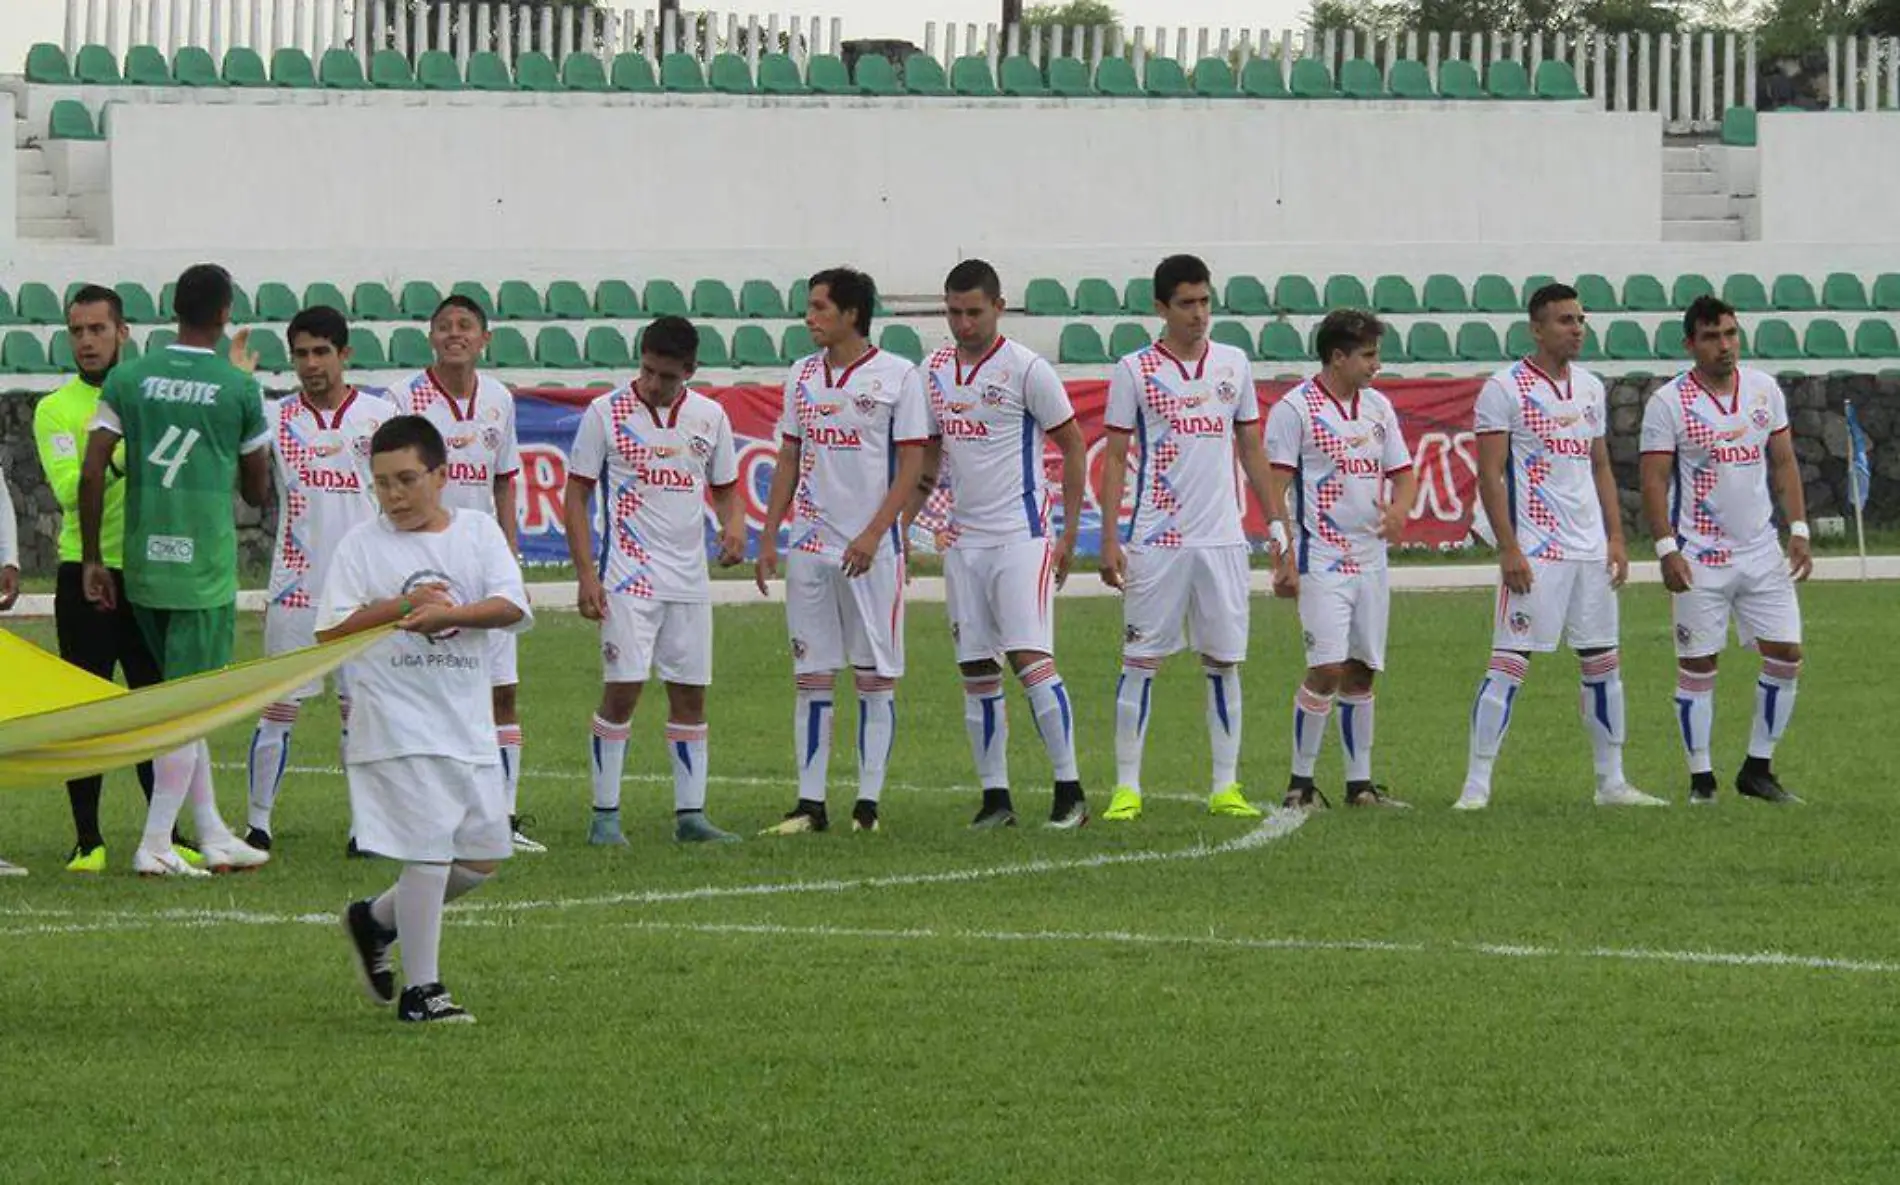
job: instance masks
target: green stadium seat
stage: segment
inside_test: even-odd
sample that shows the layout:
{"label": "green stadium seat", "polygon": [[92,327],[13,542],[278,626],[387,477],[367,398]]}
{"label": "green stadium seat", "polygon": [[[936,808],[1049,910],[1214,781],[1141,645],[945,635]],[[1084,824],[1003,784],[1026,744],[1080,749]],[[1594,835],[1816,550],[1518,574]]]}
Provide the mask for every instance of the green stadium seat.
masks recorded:
{"label": "green stadium seat", "polygon": [[[450,295],[464,297],[476,303],[491,320],[496,318],[496,307],[494,299],[485,285],[479,282],[465,280],[456,282],[450,288]],[[429,312],[435,310],[432,305]]]}
{"label": "green stadium seat", "polygon": [[388,369],[389,364],[383,342],[374,331],[353,325],[350,330],[349,345],[351,356],[348,364],[350,370],[361,371]]}
{"label": "green stadium seat", "polygon": [[1327,279],[1324,290],[1323,304],[1328,309],[1350,308],[1367,309],[1371,307],[1371,300],[1364,285],[1357,277],[1348,275],[1334,275]]}
{"label": "green stadium seat", "polygon": [[618,330],[610,327],[596,326],[587,331],[583,347],[585,361],[588,366],[618,371],[631,370],[633,362],[627,338]]}
{"label": "green stadium seat", "polygon": [[547,54],[537,51],[525,51],[518,54],[515,63],[515,83],[521,90],[538,93],[555,93],[563,89],[556,66]]}
{"label": "green stadium seat", "polygon": [[[787,318],[790,314],[785,305],[783,295],[774,283],[755,279],[742,282],[738,300],[740,314],[745,317],[777,320]],[[739,344],[735,338],[734,347],[736,352]]]}
{"label": "green stadium seat", "polygon": [[700,340],[697,361],[701,368],[726,368],[731,366],[732,360],[726,340],[719,330],[710,326],[702,325],[697,327]]}
{"label": "green stadium seat", "polygon": [[[418,84],[423,90],[449,92],[463,90],[464,83],[460,67],[455,57],[442,50],[430,50],[420,55],[416,62],[415,75]],[[372,64],[372,82],[376,81],[374,58]]]}
{"label": "green stadium seat", "polygon": [[1783,311],[1813,311],[1822,307],[1811,283],[1805,276],[1794,274],[1781,274],[1773,280],[1770,299],[1774,308]]}
{"label": "green stadium seat", "polygon": [[309,89],[317,87],[318,81],[311,59],[300,49],[289,46],[275,50],[271,59],[271,83],[278,88]]}
{"label": "green stadium seat", "polygon": [[1260,358],[1273,362],[1299,362],[1308,359],[1309,353],[1297,330],[1290,322],[1280,320],[1267,322],[1262,329],[1257,353]]}
{"label": "green stadium seat", "polygon": [[[417,89],[417,77],[404,54],[393,49],[375,51],[371,58],[367,79],[368,85],[377,89],[400,90]],[[325,55],[321,72],[327,85],[331,85],[329,78],[331,71],[331,55],[343,52],[355,65],[355,57],[346,50],[333,50]]]}
{"label": "green stadium seat", "polygon": [[[639,297],[627,281],[609,279],[598,282],[594,293],[592,309],[601,317],[620,320],[638,318],[643,315],[643,306]],[[565,313],[556,311],[557,295],[563,308],[567,306],[568,295],[561,283],[550,285],[548,295],[550,314],[567,320]],[[675,287],[673,291],[676,297],[679,291]],[[683,298],[679,303],[683,306]]]}
{"label": "green stadium seat", "polygon": [[[354,53],[345,49],[331,49],[324,52],[319,61],[318,78],[320,86],[329,89],[362,90],[369,86],[360,61]],[[395,59],[401,65],[402,88],[413,88],[413,82],[407,63],[400,54],[395,54]]]}
{"label": "green stadium seat", "polygon": [[698,93],[708,89],[699,61],[692,54],[676,52],[665,55],[661,63],[660,81],[663,88],[671,92]]}
{"label": "green stadium seat", "polygon": [[1510,58],[1491,61],[1487,70],[1486,91],[1491,98],[1502,100],[1519,100],[1531,97],[1530,81],[1523,65]]}
{"label": "green stadium seat", "polygon": [[908,94],[926,96],[946,96],[952,92],[942,66],[934,57],[921,53],[914,53],[906,57],[903,74],[904,86]]}
{"label": "green stadium seat", "polygon": [[809,302],[809,278],[802,277],[793,281],[788,287],[787,308],[790,315],[796,318],[803,318],[807,310]]}
{"label": "green stadium seat", "polygon": [[1123,288],[1122,311],[1127,314],[1137,316],[1152,316],[1154,312],[1154,289],[1152,276],[1130,278]]}
{"label": "green stadium seat", "polygon": [[1231,320],[1222,320],[1214,323],[1210,331],[1209,337],[1211,341],[1240,349],[1251,360],[1255,360],[1259,354],[1252,334],[1242,322]]}
{"label": "green stadium seat", "polygon": [[1670,308],[1677,311],[1685,310],[1697,297],[1714,294],[1714,285],[1706,277],[1696,274],[1685,274],[1678,277],[1671,290]]}
{"label": "green stadium seat", "polygon": [[1047,79],[1049,89],[1053,94],[1064,97],[1094,97],[1097,91],[1091,82],[1087,65],[1074,57],[1056,57],[1048,62]]}
{"label": "green stadium seat", "polygon": [[1521,287],[1519,297],[1519,311],[1527,308],[1531,298],[1538,290],[1554,282],[1555,278],[1546,274],[1535,274],[1526,278]]}
{"label": "green stadium seat", "polygon": [[1394,98],[1413,100],[1432,100],[1438,97],[1433,90],[1429,73],[1424,63],[1410,59],[1401,59],[1393,63],[1388,82],[1391,94]]}
{"label": "green stadium seat", "polygon": [[1412,360],[1421,363],[1447,363],[1457,361],[1458,355],[1444,327],[1436,322],[1420,321],[1412,325],[1406,340],[1406,350]]}
{"label": "green stadium seat", "polygon": [[1428,276],[1424,283],[1422,304],[1424,311],[1432,313],[1463,313],[1471,311],[1471,300],[1462,282],[1451,275],[1441,273]]}
{"label": "green stadium seat", "polygon": [[[357,319],[368,321],[390,321],[402,319],[393,297],[385,286],[376,282],[364,282],[356,285],[352,293],[351,306]],[[395,340],[392,336],[391,345],[395,349]]]}
{"label": "green stadium seat", "polygon": [[114,290],[119,296],[124,308],[124,318],[131,325],[157,324],[161,319],[153,297],[145,287],[135,282],[123,281],[114,285]]}
{"label": "green stadium seat", "polygon": [[77,363],[72,351],[70,337],[67,330],[61,329],[55,331],[49,338],[46,345],[49,369],[56,373],[70,373],[77,369]]}
{"label": "green stadium seat", "polygon": [[[1480,321],[1469,321],[1459,325],[1455,342],[1455,352],[1458,359],[1466,361],[1491,363],[1504,361],[1505,356],[1496,333],[1490,324]],[[1430,362],[1442,361],[1436,358],[1418,359]]]}
{"label": "green stadium seat", "polygon": [[1631,275],[1624,280],[1622,303],[1625,309],[1632,312],[1653,312],[1670,311],[1674,308],[1660,280],[1654,276],[1640,273]]}
{"label": "green stadium seat", "polygon": [[1584,340],[1579,358],[1584,362],[1598,362],[1604,360],[1605,356],[1597,332],[1593,326],[1586,326]]}
{"label": "green stadium seat", "polygon": [[794,324],[787,327],[780,336],[780,355],[788,365],[811,354],[815,347],[809,331],[804,324]]}
{"label": "green stadium seat", "polygon": [[1479,275],[1474,283],[1471,295],[1471,303],[1473,311],[1484,313],[1516,313],[1521,311],[1523,306],[1518,302],[1516,291],[1511,282],[1502,276],[1492,273]]}
{"label": "green stadium seat", "polygon": [[[394,368],[406,370],[423,369],[434,364],[434,356],[427,337],[421,330],[407,325],[393,331],[389,339],[389,361]],[[495,357],[496,353],[491,342],[490,357]],[[496,365],[504,365],[498,361]]]}
{"label": "green stadium seat", "polygon": [[959,95],[977,97],[990,97],[999,94],[986,56],[980,55],[966,55],[958,58],[951,64],[950,81],[953,90]]}
{"label": "green stadium seat", "polygon": [[287,322],[295,317],[300,310],[295,293],[285,284],[273,281],[260,284],[255,295],[255,309],[259,321],[267,323]]}
{"label": "green stadium seat", "polygon": [[1031,279],[1026,286],[1023,299],[1024,311],[1033,316],[1069,316],[1076,310],[1067,292],[1059,281],[1041,277]]}
{"label": "green stadium seat", "polygon": [[13,330],[6,333],[4,339],[0,339],[0,371],[17,374],[41,374],[50,372],[50,364],[45,347],[33,333],[23,330]]}
{"label": "green stadium seat", "polygon": [[125,60],[124,79],[128,84],[143,86],[174,86],[173,70],[161,51],[150,45],[134,45],[128,49]]}
{"label": "green stadium seat", "polygon": [[1808,324],[1802,339],[1802,351],[1807,357],[1819,359],[1847,359],[1855,356],[1844,327],[1837,321],[1826,318],[1816,318]]}
{"label": "green stadium seat", "polygon": [[0,326],[18,325],[21,321],[12,297],[4,289],[0,289]]}
{"label": "green stadium seat", "polygon": [[742,368],[771,367],[781,365],[783,360],[769,333],[762,326],[742,325],[735,330],[731,345],[732,360],[734,365]]}
{"label": "green stadium seat", "polygon": [[248,341],[248,347],[258,357],[257,369],[265,373],[280,374],[290,372],[293,368],[284,336],[279,331],[254,331]]}
{"label": "green stadium seat", "polygon": [[1579,300],[1586,312],[1591,314],[1620,311],[1621,305],[1617,298],[1614,286],[1603,275],[1586,273],[1578,276],[1573,284],[1579,295]]}
{"label": "green stadium seat", "polygon": [[650,60],[641,53],[625,52],[616,55],[613,60],[610,75],[610,85],[614,91],[625,93],[655,93],[661,89]]}
{"label": "green stadium seat", "polygon": [[234,285],[232,291],[232,301],[229,319],[232,325],[246,325],[254,323],[256,319],[250,296],[242,286]]}
{"label": "green stadium seat", "polygon": [[222,64],[222,77],[227,84],[234,87],[253,88],[269,87],[270,83],[262,58],[255,50],[239,46],[226,51]]}
{"label": "green stadium seat", "polygon": [[1171,57],[1150,56],[1146,61],[1143,90],[1148,96],[1159,98],[1180,98],[1188,96],[1191,92],[1187,77],[1180,63]]}
{"label": "green stadium seat", "polygon": [[610,89],[609,79],[601,60],[593,52],[577,52],[569,55],[562,61],[559,76],[561,86],[568,91],[584,93],[604,93]]}
{"label": "green stadium seat", "polygon": [[336,285],[326,282],[319,282],[308,285],[305,289],[302,300],[302,307],[327,307],[347,316],[351,314],[352,304]]}
{"label": "green stadium seat", "polygon": [[51,85],[70,85],[76,81],[68,58],[60,46],[45,42],[33,44],[29,49],[25,65],[25,78],[28,83]]}
{"label": "green stadium seat", "polygon": [[642,303],[647,313],[653,317],[667,315],[690,316],[690,308],[678,285],[671,281],[658,279],[647,282],[642,299]]}
{"label": "green stadium seat", "polygon": [[1382,73],[1376,64],[1366,59],[1354,58],[1342,62],[1339,75],[1339,89],[1345,97],[1355,99],[1383,99],[1391,97],[1391,93],[1386,86]]}
{"label": "green stadium seat", "polygon": [[744,95],[756,93],[757,89],[749,64],[744,57],[731,53],[720,53],[715,56],[710,68],[707,81],[711,90],[719,93]]}
{"label": "green stadium seat", "polygon": [[1301,275],[1290,274],[1281,276],[1274,289],[1274,304],[1277,312],[1283,315],[1320,315],[1327,311],[1311,279]]}
{"label": "green stadium seat", "polygon": [[1560,59],[1553,58],[1541,62],[1536,69],[1533,84],[1533,90],[1537,98],[1548,100],[1580,100],[1587,97],[1581,87],[1570,65]]}
{"label": "green stadium seat", "polygon": [[1252,58],[1243,65],[1241,73],[1241,90],[1244,96],[1257,99],[1282,99],[1290,97],[1291,93],[1288,88],[1279,61],[1263,58]]}
{"label": "green stadium seat", "polygon": [[1648,336],[1640,324],[1627,320],[1617,320],[1609,324],[1605,337],[1606,352],[1611,359],[1621,361],[1649,361],[1655,356]]}
{"label": "green stadium seat", "polygon": [[1111,360],[1122,358],[1146,348],[1153,340],[1153,336],[1145,326],[1139,323],[1123,321],[1114,325],[1111,330],[1108,345]]}
{"label": "green stadium seat", "polygon": [[1687,354],[1680,320],[1670,319],[1659,323],[1655,328],[1652,335],[1652,349],[1656,358],[1675,362],[1686,361]]}
{"label": "green stadium seat", "polygon": [[1732,147],[1755,148],[1758,142],[1758,124],[1756,111],[1750,107],[1736,106],[1727,109],[1723,115],[1720,127],[1721,144]]}
{"label": "green stadium seat", "polygon": [[1121,301],[1108,281],[1100,278],[1085,278],[1077,283],[1074,296],[1075,312],[1083,316],[1115,316],[1123,311]]}
{"label": "green stadium seat", "polygon": [[1260,316],[1271,315],[1273,308],[1271,297],[1263,282],[1253,275],[1241,274],[1230,278],[1225,286],[1224,305],[1229,314],[1241,316]]}
{"label": "green stadium seat", "polygon": [[[1383,326],[1380,347],[1381,362],[1397,364],[1410,362],[1411,359],[1400,333],[1396,326],[1388,323]],[[1317,353],[1316,341],[1313,353]]]}
{"label": "green stadium seat", "polygon": [[[881,54],[867,54],[858,58],[853,68],[853,79],[859,91],[866,95],[883,96],[895,96],[903,93],[903,87],[893,63]],[[801,350],[798,356],[802,356],[809,350]]]}
{"label": "green stadium seat", "polygon": [[63,303],[50,287],[40,282],[28,282],[20,286],[17,295],[17,309],[20,320],[28,325],[64,325],[65,319]]}
{"label": "green stadium seat", "polygon": [[[692,289],[690,307],[692,317],[722,320],[736,319],[740,316],[737,302],[730,287],[721,280],[702,279],[696,282]],[[652,308],[652,300],[650,294],[648,302]]]}
{"label": "green stadium seat", "polygon": [[1143,93],[1131,62],[1121,57],[1106,57],[1097,65],[1094,83],[1096,91],[1104,97],[1127,98],[1141,97]]}
{"label": "green stadium seat", "polygon": [[926,351],[919,335],[913,327],[905,324],[892,324],[886,326],[880,334],[878,341],[879,348],[915,363],[922,363]]}
{"label": "green stadium seat", "polygon": [[1881,311],[1900,311],[1900,274],[1884,273],[1876,277],[1872,287],[1871,304],[1873,309]]}
{"label": "green stadium seat", "polygon": [[1331,99],[1341,97],[1325,64],[1317,58],[1300,58],[1293,62],[1290,79],[1290,92],[1293,97],[1305,99]]}
{"label": "green stadium seat", "polygon": [[[496,296],[495,316],[499,320],[539,320],[549,315],[541,297],[530,283],[520,280],[507,280],[499,286]],[[582,319],[592,314],[584,294],[575,285],[573,291],[579,302],[578,311],[557,319]]]}
{"label": "green stadium seat", "polygon": [[564,326],[546,326],[539,330],[535,339],[535,361],[538,365],[558,369],[582,369],[585,363],[575,339]]}
{"label": "green stadium seat", "polygon": [[1098,330],[1094,326],[1084,323],[1071,323],[1063,326],[1060,332],[1058,344],[1058,362],[1062,364],[1087,365],[1099,365],[1109,363],[1111,359]]}
{"label": "green stadium seat", "polygon": [[401,319],[425,321],[431,318],[443,299],[442,291],[431,281],[409,281],[402,286],[399,307]]}
{"label": "green stadium seat", "polygon": [[469,89],[486,92],[512,92],[520,89],[508,66],[498,54],[490,51],[481,51],[471,55],[468,61],[466,73],[466,83]]}
{"label": "green stadium seat", "polygon": [[1760,312],[1771,308],[1769,297],[1759,277],[1751,274],[1738,274],[1727,277],[1722,288],[1722,299],[1731,305],[1739,312]]}
{"label": "green stadium seat", "polygon": [[147,353],[152,353],[166,348],[175,343],[177,336],[175,330],[167,327],[163,327],[152,330],[146,337],[144,348]]}
{"label": "green stadium seat", "polygon": [[841,58],[830,54],[812,54],[807,61],[805,82],[810,92],[827,95],[855,95],[859,92]]}
{"label": "green stadium seat", "polygon": [[1866,359],[1887,360],[1900,358],[1900,339],[1891,323],[1885,320],[1867,319],[1861,321],[1856,327],[1853,340],[1853,351],[1855,356]]}
{"label": "green stadium seat", "polygon": [[49,116],[49,138],[55,140],[86,141],[96,141],[104,139],[94,125],[92,116],[81,101],[69,99],[54,101]]}
{"label": "green stadium seat", "polygon": [[175,83],[181,86],[199,88],[221,88],[226,84],[219,74],[217,65],[207,50],[194,46],[186,46],[177,50],[173,56],[170,66]]}
{"label": "green stadium seat", "polygon": [[[486,354],[488,364],[497,367],[512,369],[524,369],[534,366],[534,357],[526,338],[520,330],[511,326],[501,326],[493,331]],[[404,330],[398,330],[392,340],[392,349],[395,345],[395,339],[403,334]]]}
{"label": "green stadium seat", "polygon": [[1232,68],[1226,59],[1221,57],[1206,57],[1197,62],[1193,69],[1191,82],[1194,95],[1206,98],[1233,98],[1239,96],[1238,84]]}
{"label": "green stadium seat", "polygon": [[1049,88],[1036,64],[1026,56],[1014,55],[1003,59],[999,66],[999,88],[1003,94],[1020,97],[1040,97],[1049,94]]}
{"label": "green stadium seat", "polygon": [[1460,59],[1448,59],[1440,63],[1438,75],[1438,96],[1448,100],[1479,100],[1486,97],[1476,69],[1470,62]]}
{"label": "green stadium seat", "polygon": [[1785,320],[1770,318],[1761,321],[1756,329],[1755,354],[1760,359],[1778,361],[1803,358],[1802,346],[1794,330]]}
{"label": "green stadium seat", "polygon": [[[758,90],[763,93],[777,95],[804,95],[812,93],[812,89],[800,74],[798,65],[790,56],[782,53],[769,53],[761,56],[759,64]],[[842,64],[838,63],[838,68],[842,73]],[[737,352],[737,344],[735,339],[735,357]]]}
{"label": "green stadium seat", "polygon": [[1530,356],[1536,352],[1536,343],[1527,322],[1519,321],[1511,324],[1507,330],[1505,341],[1505,349],[1507,357],[1518,358]]}
{"label": "green stadium seat", "polygon": [[110,49],[102,45],[90,44],[81,47],[74,58],[74,75],[78,83],[90,85],[119,85],[123,80],[118,61]]}
{"label": "green stadium seat", "polygon": [[1390,274],[1378,276],[1375,280],[1371,295],[1372,307],[1376,312],[1406,314],[1422,312],[1420,299],[1408,278]]}

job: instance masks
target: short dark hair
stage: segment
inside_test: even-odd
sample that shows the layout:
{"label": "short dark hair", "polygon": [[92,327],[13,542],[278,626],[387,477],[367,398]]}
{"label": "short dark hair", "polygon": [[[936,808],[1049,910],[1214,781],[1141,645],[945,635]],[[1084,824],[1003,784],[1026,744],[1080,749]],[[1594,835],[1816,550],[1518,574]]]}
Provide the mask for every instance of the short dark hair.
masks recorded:
{"label": "short dark hair", "polygon": [[220,329],[227,319],[233,300],[233,282],[228,270],[217,264],[199,264],[186,269],[176,282],[173,303],[176,319],[181,327],[197,329]]}
{"label": "short dark hair", "polygon": [[1696,297],[1688,306],[1683,315],[1683,333],[1686,341],[1693,341],[1700,326],[1718,326],[1724,317],[1734,318],[1737,314],[1734,307],[1711,293]]}
{"label": "short dark hair", "polygon": [[641,338],[640,352],[681,362],[690,368],[696,368],[700,336],[695,326],[685,318],[675,315],[665,315],[654,320],[644,331]]}
{"label": "short dark hair", "polygon": [[446,445],[440,432],[430,420],[420,415],[399,415],[386,420],[374,433],[371,440],[371,455],[391,453],[413,448],[427,469],[434,470],[445,466],[447,459]]}
{"label": "short dark hair", "polygon": [[1169,304],[1180,286],[1196,284],[1211,284],[1211,273],[1205,262],[1192,255],[1181,254],[1165,258],[1155,269],[1153,280],[1155,302],[1165,305]]}
{"label": "short dark hair", "polygon": [[341,312],[329,306],[319,305],[300,310],[288,324],[285,333],[286,342],[293,345],[297,335],[307,335],[327,340],[340,351],[349,345],[349,329],[347,320]]}
{"label": "short dark hair", "polygon": [[944,292],[949,293],[979,291],[991,302],[1000,299],[1002,294],[1000,277],[992,265],[982,259],[969,259],[961,262],[951,269],[944,281]]}
{"label": "short dark hair", "polygon": [[1528,303],[1528,314],[1530,319],[1537,320],[1546,306],[1554,303],[1579,300],[1579,293],[1573,286],[1559,282],[1552,282],[1542,286],[1533,292]]}
{"label": "short dark hair", "polygon": [[830,301],[841,310],[850,310],[855,314],[854,322],[860,334],[868,338],[871,331],[877,300],[876,282],[867,274],[851,267],[837,267],[818,272],[811,276],[808,283],[810,288],[825,287]]}
{"label": "short dark hair", "polygon": [[109,306],[114,322],[120,325],[125,324],[123,300],[114,289],[96,284],[84,284],[73,292],[65,305],[68,315],[76,306],[103,303]]}
{"label": "short dark hair", "polygon": [[430,319],[431,328],[443,313],[452,309],[460,309],[471,313],[476,319],[482,330],[486,332],[489,325],[488,315],[478,302],[465,295],[459,293],[446,296],[431,314]]}
{"label": "short dark hair", "polygon": [[1334,353],[1352,353],[1362,348],[1380,344],[1383,338],[1384,325],[1373,313],[1357,309],[1338,309],[1327,314],[1316,329],[1315,347],[1318,360],[1322,366],[1330,363]]}

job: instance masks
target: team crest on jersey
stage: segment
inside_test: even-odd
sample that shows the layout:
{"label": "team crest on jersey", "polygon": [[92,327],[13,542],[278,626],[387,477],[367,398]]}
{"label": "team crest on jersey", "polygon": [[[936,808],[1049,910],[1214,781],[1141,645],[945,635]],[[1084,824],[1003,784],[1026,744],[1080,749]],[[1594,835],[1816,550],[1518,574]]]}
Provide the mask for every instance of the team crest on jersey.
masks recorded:
{"label": "team crest on jersey", "polygon": [[713,449],[713,442],[706,437],[695,435],[690,437],[688,446],[691,453],[697,460],[704,461],[709,458]]}
{"label": "team crest on jersey", "polygon": [[326,434],[316,437],[307,447],[311,455],[318,458],[327,458],[333,456],[342,451],[343,446],[340,438],[334,434]]}
{"label": "team crest on jersey", "polygon": [[619,660],[619,647],[611,641],[605,641],[602,646],[602,653],[604,661],[611,664]]}
{"label": "team crest on jersey", "polygon": [[[853,403],[860,415],[869,416],[874,412],[877,406],[877,401],[872,394],[860,394],[854,398]],[[873,384],[874,390],[877,384]]]}
{"label": "team crest on jersey", "polygon": [[1387,430],[1384,424],[1375,422],[1372,426],[1371,431],[1371,438],[1376,444],[1383,445],[1387,437]]}
{"label": "team crest on jersey", "polygon": [[500,450],[502,434],[500,428],[491,426],[482,431],[481,436],[484,447],[491,452]]}
{"label": "team crest on jersey", "polygon": [[1757,407],[1750,412],[1750,420],[1758,430],[1766,430],[1770,422],[1770,416],[1768,410],[1764,407]]}
{"label": "team crest on jersey", "polygon": [[359,458],[365,459],[371,456],[372,442],[371,436],[361,435],[354,438],[352,448],[355,455]]}
{"label": "team crest on jersey", "polygon": [[1582,416],[1584,423],[1594,429],[1598,423],[1599,419],[1599,412],[1594,404],[1583,407]]}
{"label": "team crest on jersey", "polygon": [[1528,614],[1520,610],[1512,612],[1508,618],[1507,624],[1511,632],[1518,634],[1528,633],[1531,627],[1531,620]]}
{"label": "team crest on jersey", "polygon": [[1004,389],[996,385],[987,385],[984,390],[982,396],[982,401],[985,406],[993,408],[1000,407],[1006,403],[1007,395]]}
{"label": "team crest on jersey", "polygon": [[1216,396],[1223,404],[1233,404],[1237,402],[1238,396],[1238,388],[1233,382],[1223,381],[1216,386]]}

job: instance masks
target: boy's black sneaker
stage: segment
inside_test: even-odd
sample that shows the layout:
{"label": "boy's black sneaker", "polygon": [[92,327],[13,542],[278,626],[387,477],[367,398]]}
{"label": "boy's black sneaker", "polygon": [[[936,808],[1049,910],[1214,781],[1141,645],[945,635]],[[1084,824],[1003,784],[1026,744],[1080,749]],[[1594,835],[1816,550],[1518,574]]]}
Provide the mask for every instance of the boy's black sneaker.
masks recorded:
{"label": "boy's black sneaker", "polygon": [[399,1021],[425,1023],[475,1023],[475,1017],[453,1001],[446,987],[439,983],[404,988],[397,1013]]}
{"label": "boy's black sneaker", "polygon": [[366,995],[377,1006],[387,1006],[396,1000],[390,952],[397,936],[394,930],[386,929],[376,922],[371,912],[371,902],[366,899],[353,902],[345,909],[342,919],[343,928],[351,943],[354,964]]}
{"label": "boy's black sneaker", "polygon": [[1740,795],[1772,803],[1785,804],[1796,804],[1802,801],[1798,796],[1782,787],[1768,762],[1749,757],[1735,779],[1735,788]]}

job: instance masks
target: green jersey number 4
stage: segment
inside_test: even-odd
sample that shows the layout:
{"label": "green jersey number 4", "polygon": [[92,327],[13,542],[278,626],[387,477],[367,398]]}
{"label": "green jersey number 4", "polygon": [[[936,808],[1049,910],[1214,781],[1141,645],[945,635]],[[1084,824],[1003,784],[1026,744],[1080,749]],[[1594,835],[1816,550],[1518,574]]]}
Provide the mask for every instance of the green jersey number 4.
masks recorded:
{"label": "green jersey number 4", "polygon": [[147,457],[147,461],[163,471],[159,484],[161,488],[171,489],[201,435],[198,429],[182,429],[176,425],[170,425]]}

